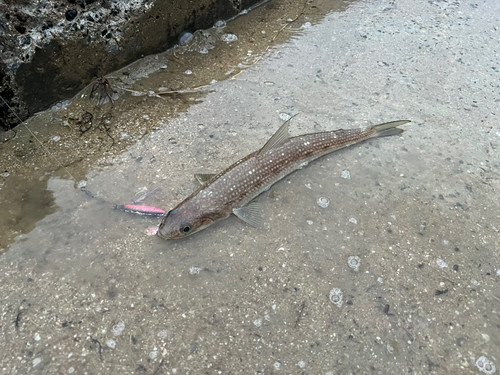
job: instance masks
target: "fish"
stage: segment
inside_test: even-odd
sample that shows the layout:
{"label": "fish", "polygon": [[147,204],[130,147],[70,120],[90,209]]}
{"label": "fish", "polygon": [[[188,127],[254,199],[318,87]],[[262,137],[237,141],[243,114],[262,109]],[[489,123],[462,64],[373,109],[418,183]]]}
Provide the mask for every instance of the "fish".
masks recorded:
{"label": "fish", "polygon": [[114,209],[125,212],[142,215],[150,216],[161,217],[165,216],[166,211],[155,207],[149,206],[129,204],[124,204],[126,205],[115,205]]}
{"label": "fish", "polygon": [[198,232],[218,221],[233,214],[250,225],[256,227],[262,227],[261,209],[262,203],[254,199],[289,174],[321,156],[368,139],[401,134],[404,130],[397,127],[410,122],[410,120],[400,120],[362,128],[311,133],[293,137],[289,135],[289,118],[260,150],[256,151],[237,161],[225,170],[217,174],[204,173],[195,175],[201,186],[188,197],[167,213],[161,222],[156,235],[163,239],[180,239]]}

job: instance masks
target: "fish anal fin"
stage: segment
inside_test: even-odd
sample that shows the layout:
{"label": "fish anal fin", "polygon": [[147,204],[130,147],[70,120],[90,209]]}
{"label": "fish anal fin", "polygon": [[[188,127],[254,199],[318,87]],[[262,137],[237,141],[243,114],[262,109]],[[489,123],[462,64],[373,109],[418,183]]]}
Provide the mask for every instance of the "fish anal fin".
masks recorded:
{"label": "fish anal fin", "polygon": [[289,139],[289,123],[292,118],[296,116],[296,114],[282,124],[276,132],[266,143],[259,152],[256,156],[259,156],[274,148],[279,146],[285,142]]}
{"label": "fish anal fin", "polygon": [[250,225],[257,228],[263,228],[263,220],[261,215],[262,209],[262,205],[258,202],[254,201],[242,207],[233,210],[233,212],[236,216]]}
{"label": "fish anal fin", "polygon": [[198,173],[194,175],[195,179],[199,182],[200,185],[203,185],[208,181],[213,178],[216,174],[210,173]]}

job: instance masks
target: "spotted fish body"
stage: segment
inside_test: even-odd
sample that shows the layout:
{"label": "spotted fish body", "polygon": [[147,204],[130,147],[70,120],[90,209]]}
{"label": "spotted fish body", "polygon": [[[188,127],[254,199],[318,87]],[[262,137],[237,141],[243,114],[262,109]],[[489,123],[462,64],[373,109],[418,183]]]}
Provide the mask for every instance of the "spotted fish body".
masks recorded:
{"label": "spotted fish body", "polygon": [[403,130],[396,127],[410,121],[401,120],[365,128],[331,131],[307,134],[289,138],[287,121],[266,144],[262,149],[253,153],[238,161],[222,172],[216,175],[196,175],[202,185],[174,209],[169,212],[162,222],[157,233],[162,239],[172,239],[181,238],[199,231],[219,220],[234,214],[253,226],[260,226],[260,210],[259,203],[253,201],[257,196],[268,189],[275,183],[294,171],[311,161],[321,156],[370,138],[400,134]]}

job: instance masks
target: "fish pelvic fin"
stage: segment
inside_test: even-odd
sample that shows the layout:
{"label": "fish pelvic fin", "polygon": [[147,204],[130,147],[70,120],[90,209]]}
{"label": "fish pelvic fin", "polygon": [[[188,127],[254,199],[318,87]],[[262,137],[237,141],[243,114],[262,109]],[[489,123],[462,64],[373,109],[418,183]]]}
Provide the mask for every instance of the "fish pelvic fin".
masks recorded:
{"label": "fish pelvic fin", "polygon": [[257,156],[259,156],[276,147],[278,147],[290,138],[289,135],[289,122],[297,115],[294,115],[282,124],[280,128],[276,132],[266,143],[258,153]]}
{"label": "fish pelvic fin", "polygon": [[208,173],[198,173],[194,175],[195,178],[200,185],[203,185],[215,176],[216,176],[216,174]]}
{"label": "fish pelvic fin", "polygon": [[254,227],[259,228],[263,228],[263,220],[261,216],[262,206],[258,201],[254,201],[242,207],[233,210],[233,212],[236,216],[244,221],[248,224]]}
{"label": "fish pelvic fin", "polygon": [[400,134],[405,131],[403,129],[397,128],[398,126],[411,122],[410,120],[397,120],[399,121],[394,121],[381,124],[373,126],[372,129],[375,130],[375,135],[374,133],[373,137],[382,137],[395,135]]}

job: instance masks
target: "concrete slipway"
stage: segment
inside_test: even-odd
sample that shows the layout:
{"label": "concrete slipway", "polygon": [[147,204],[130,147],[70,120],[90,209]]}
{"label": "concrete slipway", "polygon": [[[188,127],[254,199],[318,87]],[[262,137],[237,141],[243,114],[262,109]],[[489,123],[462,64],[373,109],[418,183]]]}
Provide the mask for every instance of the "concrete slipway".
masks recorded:
{"label": "concrete slipway", "polygon": [[[108,374],[140,373],[155,374],[368,374],[452,374],[499,373],[500,359],[499,155],[500,2],[492,0],[469,2],[400,0],[349,3],[332,9],[332,3],[284,4],[269,3],[221,27],[198,33],[190,44],[169,55],[149,57],[116,74],[112,85],[128,88],[111,104],[91,105],[86,95],[33,119],[27,124],[77,180],[84,180],[96,199],[83,194],[66,172],[43,153],[25,129],[1,148],[13,154],[2,178],[2,228],[0,369],[7,374],[43,373]],[[264,200],[267,230],[255,229],[232,217],[184,240],[169,242],[144,233],[159,220],[113,211],[110,203],[129,203],[140,190],[163,189],[144,202],[169,210],[196,187],[192,174],[202,171],[218,171],[264,144],[287,116],[298,113],[290,125],[293,135],[314,131],[362,126],[399,119],[412,119],[403,136],[373,140],[327,156],[279,182]],[[80,136],[78,128],[86,124],[83,109],[94,115],[91,129]],[[207,85],[188,93],[154,96],[158,93]],[[328,197],[330,205],[323,209],[316,201]],[[272,37],[289,23],[273,42]]]}

